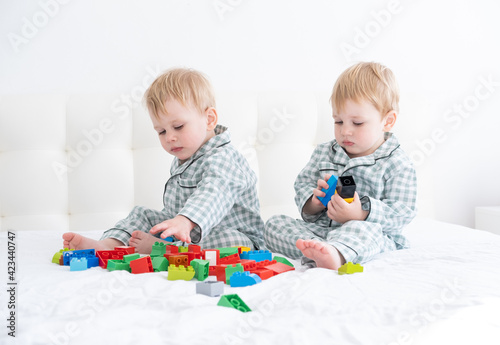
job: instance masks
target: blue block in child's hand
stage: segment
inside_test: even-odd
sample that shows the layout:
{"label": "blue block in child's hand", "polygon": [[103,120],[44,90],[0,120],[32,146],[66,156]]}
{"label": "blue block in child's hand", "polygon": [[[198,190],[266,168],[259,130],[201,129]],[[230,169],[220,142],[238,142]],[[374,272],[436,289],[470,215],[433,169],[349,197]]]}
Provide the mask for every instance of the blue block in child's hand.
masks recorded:
{"label": "blue block in child's hand", "polygon": [[334,175],[332,175],[327,182],[328,182],[329,188],[327,189],[324,188],[321,190],[327,194],[323,197],[318,197],[318,198],[326,208],[327,207],[328,203],[331,199],[334,194],[335,194],[337,185],[338,177]]}

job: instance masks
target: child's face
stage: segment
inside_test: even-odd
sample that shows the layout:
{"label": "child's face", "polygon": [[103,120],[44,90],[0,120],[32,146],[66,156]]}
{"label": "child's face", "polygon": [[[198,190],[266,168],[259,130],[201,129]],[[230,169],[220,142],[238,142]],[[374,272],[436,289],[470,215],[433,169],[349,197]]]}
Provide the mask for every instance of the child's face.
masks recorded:
{"label": "child's face", "polygon": [[182,163],[188,159],[205,143],[214,136],[214,129],[217,123],[217,114],[214,108],[210,108],[202,113],[194,107],[186,107],[176,100],[168,100],[165,104],[166,113],[160,112],[158,118],[151,114],[150,115],[154,128],[158,133],[162,146],[166,151],[179,159]]}
{"label": "child's face", "polygon": [[347,100],[344,105],[344,109],[339,112],[333,109],[333,116],[335,123],[335,137],[340,146],[343,147],[350,158],[362,157],[373,153],[384,141],[384,132],[388,132],[394,124],[396,117],[396,113],[392,111],[383,116],[380,113],[371,103],[364,101],[357,103],[351,100]]}

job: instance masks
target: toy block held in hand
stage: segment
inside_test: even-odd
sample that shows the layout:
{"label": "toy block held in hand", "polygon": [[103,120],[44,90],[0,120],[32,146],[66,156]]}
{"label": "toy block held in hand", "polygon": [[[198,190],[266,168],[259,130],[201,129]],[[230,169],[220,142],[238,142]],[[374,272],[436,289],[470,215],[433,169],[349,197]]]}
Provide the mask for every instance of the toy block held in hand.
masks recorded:
{"label": "toy block held in hand", "polygon": [[355,190],[356,192],[356,185],[353,177],[351,176],[342,176],[338,178],[337,189],[336,187],[337,192],[346,202],[350,203],[353,201]]}
{"label": "toy block held in hand", "polygon": [[332,197],[336,192],[337,180],[338,180],[337,176],[333,175],[327,181],[329,187],[327,189],[323,188],[322,190],[326,195],[323,197],[317,197],[326,208],[327,206],[330,201]]}
{"label": "toy block held in hand", "polygon": [[242,312],[248,312],[252,310],[243,302],[243,301],[237,294],[233,294],[229,295],[222,295],[217,305],[236,309]]}
{"label": "toy block held in hand", "polygon": [[347,262],[347,263],[343,265],[338,269],[338,273],[339,275],[348,274],[358,273],[359,272],[363,272],[363,266],[362,266],[359,264],[354,264],[351,262]]}

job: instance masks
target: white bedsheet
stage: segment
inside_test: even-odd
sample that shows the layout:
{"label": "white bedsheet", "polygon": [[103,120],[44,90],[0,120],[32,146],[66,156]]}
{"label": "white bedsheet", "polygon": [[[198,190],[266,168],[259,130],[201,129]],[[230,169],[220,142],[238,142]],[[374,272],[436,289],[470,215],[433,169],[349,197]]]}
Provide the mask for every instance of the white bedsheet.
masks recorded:
{"label": "white bedsheet", "polygon": [[[16,232],[17,276],[16,344],[120,344],[344,344],[500,344],[500,237],[489,233],[431,220],[417,218],[406,230],[412,242],[412,249],[387,253],[364,265],[364,273],[339,276],[337,272],[318,268],[306,269],[294,260],[297,270],[274,277],[254,286],[241,288],[225,287],[225,294],[237,293],[253,311],[246,313],[216,305],[219,299],[195,294],[196,281],[168,281],[166,272],[134,275],[121,271],[109,272],[99,267],[79,272],[70,272],[69,268],[50,263],[52,255],[62,247],[61,232]],[[0,234],[4,282],[7,277],[6,232]],[[7,336],[8,329],[2,327],[0,338],[2,344],[14,344],[13,338]],[[2,293],[1,306],[3,323],[8,315],[6,294]],[[93,231],[86,234],[97,239],[101,233]]]}

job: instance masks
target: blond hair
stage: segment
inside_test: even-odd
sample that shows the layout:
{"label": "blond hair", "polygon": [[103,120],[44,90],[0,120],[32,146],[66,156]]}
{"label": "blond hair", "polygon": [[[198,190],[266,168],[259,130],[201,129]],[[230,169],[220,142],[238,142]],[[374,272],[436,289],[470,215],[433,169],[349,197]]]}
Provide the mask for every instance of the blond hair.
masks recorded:
{"label": "blond hair", "polygon": [[399,88],[394,75],[390,69],[378,63],[372,62],[363,62],[354,65],[347,69],[340,75],[335,84],[330,99],[331,105],[338,111],[343,110],[346,100],[351,100],[357,103],[364,101],[368,101],[384,116],[387,112],[392,111],[399,112]]}
{"label": "blond hair", "polygon": [[145,93],[144,100],[149,111],[151,113],[158,118],[160,112],[166,113],[165,104],[167,100],[176,100],[186,107],[192,106],[201,112],[211,107],[215,107],[215,99],[213,90],[209,81],[202,73],[192,69],[180,68],[175,68],[166,71],[155,80]]}

